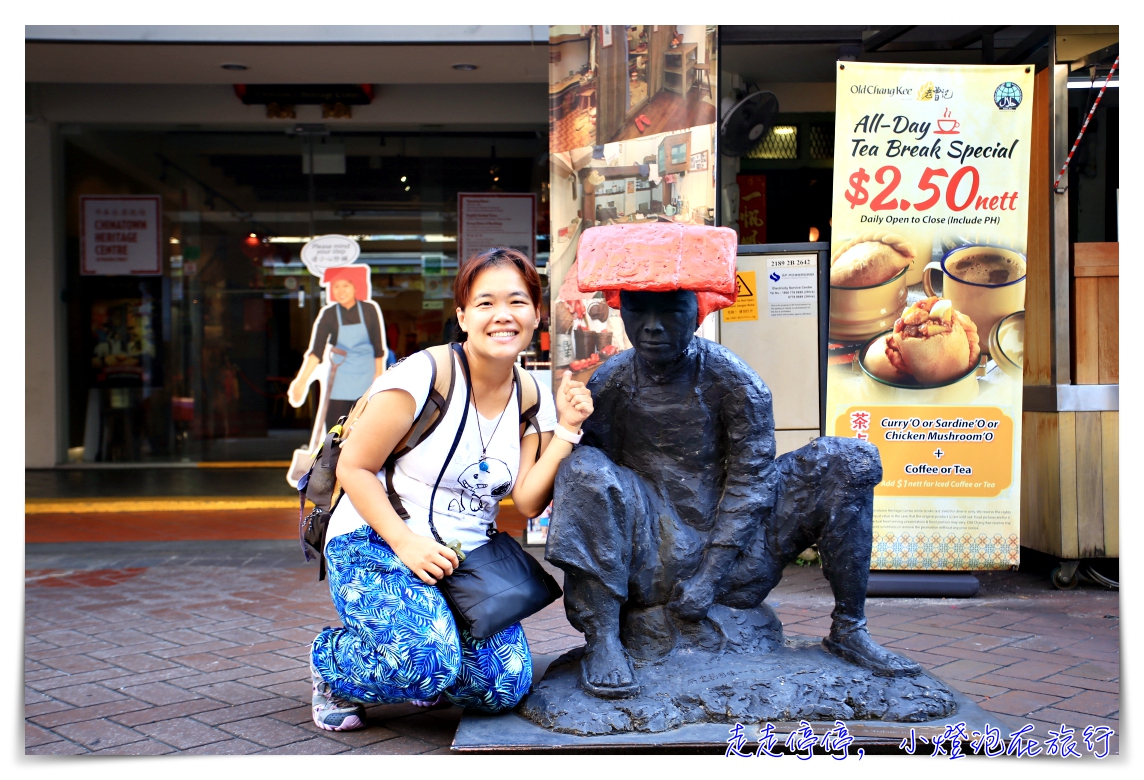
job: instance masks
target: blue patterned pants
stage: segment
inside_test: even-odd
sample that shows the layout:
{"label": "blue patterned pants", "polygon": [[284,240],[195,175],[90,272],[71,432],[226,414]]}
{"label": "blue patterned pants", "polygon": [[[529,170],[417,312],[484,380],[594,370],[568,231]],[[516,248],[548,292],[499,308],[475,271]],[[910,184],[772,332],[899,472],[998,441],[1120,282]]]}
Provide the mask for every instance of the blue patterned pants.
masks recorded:
{"label": "blue patterned pants", "polygon": [[365,703],[398,703],[414,699],[431,700],[441,694],[452,703],[485,712],[500,712],[515,706],[527,692],[532,682],[532,660],[523,629],[519,622],[484,640],[473,639],[467,631],[459,630],[441,593],[433,586],[425,585],[403,564],[386,542],[367,526],[330,540],[325,550],[332,599],[345,627],[323,630],[313,643],[313,663],[337,696]]}

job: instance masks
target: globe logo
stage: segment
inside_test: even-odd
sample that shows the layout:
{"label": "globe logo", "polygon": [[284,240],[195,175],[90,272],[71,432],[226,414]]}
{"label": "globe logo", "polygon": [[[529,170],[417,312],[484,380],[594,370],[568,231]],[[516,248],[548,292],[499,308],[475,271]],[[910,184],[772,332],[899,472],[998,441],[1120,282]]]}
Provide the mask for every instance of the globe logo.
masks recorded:
{"label": "globe logo", "polygon": [[994,102],[1000,110],[1014,110],[1020,105],[1023,95],[1022,91],[1018,85],[1012,82],[1004,82],[998,86],[994,93]]}

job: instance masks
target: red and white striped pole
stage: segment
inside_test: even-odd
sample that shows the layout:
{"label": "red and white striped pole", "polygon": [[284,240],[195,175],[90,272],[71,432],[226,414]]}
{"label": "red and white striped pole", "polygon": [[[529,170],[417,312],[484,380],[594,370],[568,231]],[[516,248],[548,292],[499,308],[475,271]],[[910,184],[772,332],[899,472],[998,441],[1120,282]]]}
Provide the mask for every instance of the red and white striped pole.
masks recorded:
{"label": "red and white striped pole", "polygon": [[1060,182],[1063,177],[1074,154],[1080,143],[1092,117],[1104,94],[1118,66],[1119,56],[1117,56],[1105,82],[1101,89],[1088,114],[1069,153],[1063,166],[1053,186],[1054,191],[1059,194],[1063,194],[1066,188],[1059,187]]}

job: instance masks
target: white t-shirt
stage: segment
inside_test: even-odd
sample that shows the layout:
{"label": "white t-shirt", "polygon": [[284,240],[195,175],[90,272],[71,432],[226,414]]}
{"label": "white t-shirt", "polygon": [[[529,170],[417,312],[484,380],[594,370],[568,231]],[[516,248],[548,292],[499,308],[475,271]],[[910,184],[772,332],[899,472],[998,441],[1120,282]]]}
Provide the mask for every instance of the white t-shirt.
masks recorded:
{"label": "white t-shirt", "polygon": [[[499,426],[496,419],[479,418],[470,399],[464,431],[453,456],[442,477],[434,500],[433,523],[444,542],[460,540],[463,552],[469,552],[489,541],[485,530],[495,525],[500,500],[510,495],[519,468],[520,456],[519,423],[520,411],[514,389]],[[433,488],[460,425],[468,390],[459,359],[453,354],[455,387],[445,415],[429,436],[395,463],[393,486],[410,516],[407,524],[414,533],[433,539],[428,522],[428,508]],[[416,353],[375,379],[369,391],[370,396],[385,390],[399,389],[408,392],[416,402],[415,419],[428,398],[432,373],[431,359],[424,353]],[[326,540],[351,532],[366,524],[346,494],[339,502],[329,523]],[[540,406],[536,419],[542,433],[554,430],[558,419],[551,389],[540,382]],[[488,471],[480,470],[481,434],[488,446],[485,452]],[[384,483],[384,469],[376,476]],[[524,434],[535,432],[530,425]]]}

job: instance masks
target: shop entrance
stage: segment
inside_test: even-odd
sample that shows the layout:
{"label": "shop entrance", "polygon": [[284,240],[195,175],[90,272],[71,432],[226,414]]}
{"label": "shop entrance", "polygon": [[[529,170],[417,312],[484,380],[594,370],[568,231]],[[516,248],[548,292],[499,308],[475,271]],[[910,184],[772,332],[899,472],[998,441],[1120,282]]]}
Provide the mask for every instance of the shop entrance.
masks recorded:
{"label": "shop entrance", "polygon": [[[310,236],[336,233],[357,239],[370,272],[373,299],[382,310],[390,363],[453,337],[452,282],[457,266],[457,192],[536,192],[539,196],[538,266],[547,260],[546,139],[543,130],[488,132],[335,132],[320,126],[302,126],[289,132],[131,131],[78,130],[64,137],[67,249],[69,461],[88,463],[200,463],[286,466],[294,450],[309,441],[317,392],[298,410],[288,404],[285,393],[310,347],[313,321],[327,301],[318,280],[302,265],[299,252]],[[155,275],[84,276],[80,268],[80,197],[159,195],[161,272]]]}

